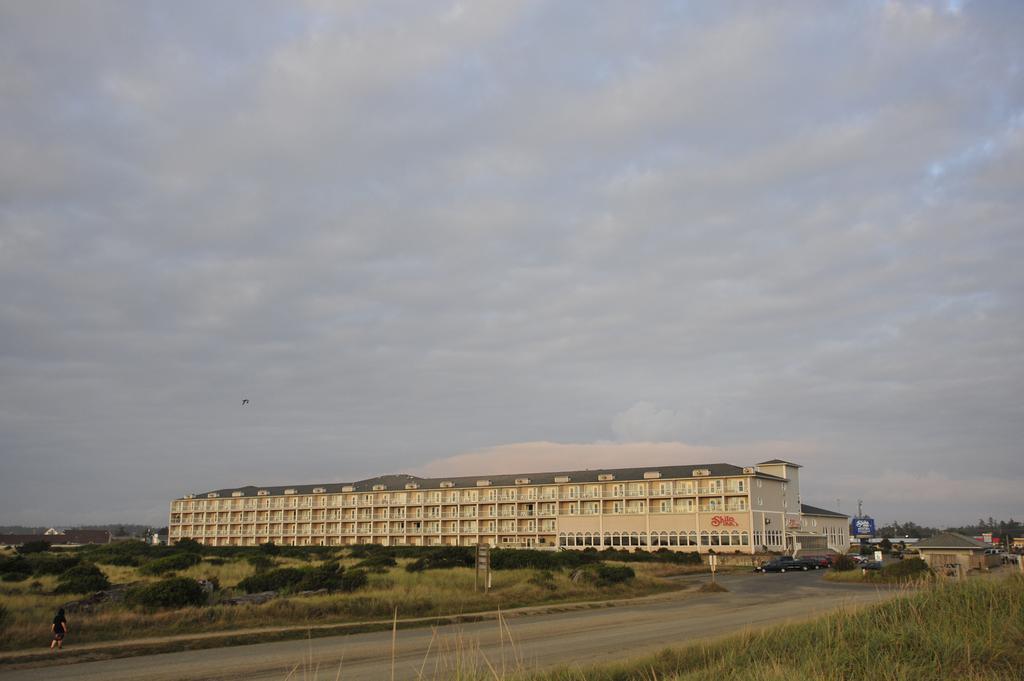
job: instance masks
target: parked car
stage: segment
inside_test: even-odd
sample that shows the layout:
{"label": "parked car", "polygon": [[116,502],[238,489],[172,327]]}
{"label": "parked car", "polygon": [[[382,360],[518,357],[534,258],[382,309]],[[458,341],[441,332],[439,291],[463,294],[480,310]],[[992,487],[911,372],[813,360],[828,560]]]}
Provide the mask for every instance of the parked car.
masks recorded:
{"label": "parked car", "polygon": [[769,572],[781,572],[801,570],[805,571],[818,568],[813,561],[801,558],[780,557],[767,562],[758,567],[757,571],[764,573]]}
{"label": "parked car", "polygon": [[833,564],[833,560],[831,556],[825,555],[818,555],[814,556],[808,556],[802,557],[806,560],[813,561],[815,569],[823,569],[831,567]]}
{"label": "parked car", "polygon": [[882,561],[877,561],[869,560],[861,563],[860,567],[865,570],[881,570],[883,566]]}

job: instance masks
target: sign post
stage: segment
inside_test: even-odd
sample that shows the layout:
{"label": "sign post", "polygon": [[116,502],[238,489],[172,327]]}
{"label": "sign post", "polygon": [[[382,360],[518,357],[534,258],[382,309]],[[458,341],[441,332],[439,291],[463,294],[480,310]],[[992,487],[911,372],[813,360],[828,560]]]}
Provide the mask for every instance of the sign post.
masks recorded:
{"label": "sign post", "polygon": [[713,553],[709,553],[709,564],[711,572],[711,581],[713,585],[716,581],[717,559],[717,555]]}
{"label": "sign post", "polygon": [[476,565],[475,579],[474,586],[475,590],[479,590],[482,581],[484,593],[488,593],[491,584],[489,554],[490,549],[489,545],[485,543],[477,544],[476,559],[475,563]]}

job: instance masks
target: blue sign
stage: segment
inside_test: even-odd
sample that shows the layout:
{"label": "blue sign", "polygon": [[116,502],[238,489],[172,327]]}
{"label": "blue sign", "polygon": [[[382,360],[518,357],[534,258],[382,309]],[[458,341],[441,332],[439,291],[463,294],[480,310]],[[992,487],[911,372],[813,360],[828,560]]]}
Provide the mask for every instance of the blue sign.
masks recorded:
{"label": "blue sign", "polygon": [[873,518],[864,517],[862,518],[854,518],[851,522],[851,535],[858,537],[872,537],[875,533],[875,522]]}

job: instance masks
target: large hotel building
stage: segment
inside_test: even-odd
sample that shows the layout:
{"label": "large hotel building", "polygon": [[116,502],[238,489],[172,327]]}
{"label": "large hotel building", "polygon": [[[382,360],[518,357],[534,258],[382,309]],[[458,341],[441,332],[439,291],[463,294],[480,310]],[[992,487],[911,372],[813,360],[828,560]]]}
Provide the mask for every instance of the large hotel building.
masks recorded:
{"label": "large hotel building", "polygon": [[426,479],[408,475],[387,475],[356,482],[286,487],[243,487],[187,495],[170,503],[169,542],[189,538],[213,546],[250,546],[260,544],[338,546],[371,543],[387,545],[475,545],[483,542],[492,546],[577,549],[611,547],[752,553],[764,550],[811,549],[845,551],[849,544],[849,518],[843,514],[802,504],[799,486],[799,465],[776,459],[745,468],[727,463]]}

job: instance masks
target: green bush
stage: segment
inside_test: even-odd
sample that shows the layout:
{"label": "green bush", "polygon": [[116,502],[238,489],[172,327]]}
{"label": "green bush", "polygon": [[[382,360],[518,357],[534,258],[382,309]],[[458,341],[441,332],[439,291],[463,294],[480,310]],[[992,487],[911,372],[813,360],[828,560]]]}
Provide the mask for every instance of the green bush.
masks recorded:
{"label": "green bush", "polygon": [[346,571],[336,562],[327,562],[318,566],[298,568],[281,568],[255,574],[240,581],[237,587],[249,594],[267,591],[287,592],[325,590],[332,591],[339,590],[352,591],[366,584],[367,576],[365,571],[357,569]]}
{"label": "green bush", "polygon": [[16,548],[17,553],[25,555],[47,552],[51,550],[51,547],[50,543],[43,540],[27,542]]}
{"label": "green bush", "polygon": [[558,589],[554,579],[554,575],[551,571],[545,570],[537,572],[528,579],[528,583],[552,591]]}
{"label": "green bush", "polygon": [[156,547],[141,541],[131,540],[102,545],[86,547],[82,550],[83,557],[93,562],[107,564],[123,566],[138,566],[149,559],[173,552],[175,548],[161,547]]}
{"label": "green bush", "polygon": [[196,540],[187,537],[178,540],[174,543],[172,548],[177,551],[200,554],[204,552],[205,547]]}
{"label": "green bush", "polygon": [[471,547],[463,547],[450,546],[446,547],[432,547],[420,558],[406,566],[407,571],[414,572],[429,569],[446,569],[456,567],[473,567],[475,560],[475,549]]}
{"label": "green bush", "polygon": [[149,608],[178,608],[190,606],[200,606],[206,603],[207,597],[206,593],[196,580],[183,577],[173,577],[132,589],[127,596],[127,602],[131,605]]}
{"label": "green bush", "polygon": [[2,603],[0,603],[0,631],[2,631],[7,624],[10,618],[10,614],[6,606]]}
{"label": "green bush", "polygon": [[526,549],[493,549],[490,553],[490,559],[491,567],[496,570],[519,569],[557,570],[576,567],[587,561],[597,560],[596,554],[585,554],[575,551],[541,551]]}
{"label": "green bush", "polygon": [[286,567],[255,574],[240,581],[237,586],[248,594],[269,591],[280,591],[291,590],[301,582],[305,576],[305,571],[298,568]]}
{"label": "green bush", "polygon": [[332,591],[342,588],[342,581],[344,568],[336,562],[327,562],[317,566],[302,569],[303,577],[295,587],[296,591],[313,591],[323,589]]}
{"label": "green bush", "polygon": [[882,579],[899,581],[923,576],[930,573],[928,565],[925,561],[919,558],[909,558],[884,566],[880,572]]}
{"label": "green bush", "polygon": [[597,566],[596,570],[597,582],[598,586],[606,586],[614,584],[626,582],[635,578],[635,572],[630,566],[611,566],[602,564]]}
{"label": "green bush", "polygon": [[349,548],[349,557],[362,559],[380,555],[390,556],[394,557],[394,553],[391,548],[376,544],[356,544]]}
{"label": "green bush", "polygon": [[267,555],[272,556],[278,555],[280,552],[279,548],[272,542],[266,542],[268,543],[261,544],[259,548],[260,548],[261,552]]}
{"label": "green bush", "polygon": [[358,569],[345,571],[341,576],[340,581],[340,587],[343,591],[352,592],[365,586],[369,580],[367,574],[364,570]]}
{"label": "green bush", "polygon": [[57,553],[40,553],[28,556],[27,561],[30,566],[34,575],[59,575],[76,566],[81,564],[82,560],[80,556],[69,554],[58,554]]}
{"label": "green bush", "polygon": [[163,575],[172,572],[189,568],[199,563],[201,559],[199,555],[192,553],[185,553],[183,552],[170,555],[150,561],[142,565],[139,569],[140,573],[148,575]]}
{"label": "green bush", "polygon": [[7,582],[20,582],[26,580],[31,576],[29,574],[17,572],[9,572],[0,574],[0,581]]}
{"label": "green bush", "polygon": [[0,558],[0,573],[7,574],[24,574],[26,577],[32,574],[33,570],[32,565],[26,557],[22,556],[16,556],[5,559]]}
{"label": "green bush", "polygon": [[835,557],[832,564],[832,569],[839,571],[848,571],[856,568],[857,564],[849,554],[843,554]]}
{"label": "green bush", "polygon": [[110,588],[110,583],[107,577],[96,565],[89,563],[84,563],[71,568],[59,576],[55,593],[86,593],[104,590]]}
{"label": "green bush", "polygon": [[276,563],[269,555],[258,554],[254,555],[246,556],[246,561],[255,569],[257,573],[265,572],[275,567]]}
{"label": "green bush", "polygon": [[371,572],[377,572],[379,573],[386,572],[388,568],[397,566],[396,560],[390,556],[383,553],[378,555],[372,555],[361,561],[355,566],[358,568],[363,568]]}

